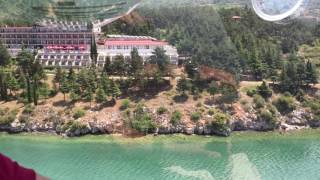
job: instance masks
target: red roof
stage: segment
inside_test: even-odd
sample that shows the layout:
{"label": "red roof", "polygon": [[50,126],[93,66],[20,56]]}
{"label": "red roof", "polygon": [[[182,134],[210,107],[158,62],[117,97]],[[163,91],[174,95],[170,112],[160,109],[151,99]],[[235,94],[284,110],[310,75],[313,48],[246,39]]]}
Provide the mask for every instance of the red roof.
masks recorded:
{"label": "red roof", "polygon": [[106,46],[145,46],[149,45],[150,46],[160,46],[167,45],[168,43],[164,41],[148,40],[106,40],[104,44]]}

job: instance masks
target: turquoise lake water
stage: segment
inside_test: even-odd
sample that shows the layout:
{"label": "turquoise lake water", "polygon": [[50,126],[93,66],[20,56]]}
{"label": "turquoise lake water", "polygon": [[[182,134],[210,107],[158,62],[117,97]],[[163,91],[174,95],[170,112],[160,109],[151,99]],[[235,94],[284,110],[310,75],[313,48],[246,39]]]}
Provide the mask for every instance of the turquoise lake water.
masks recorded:
{"label": "turquoise lake water", "polygon": [[0,152],[9,156],[23,165],[35,169],[43,175],[59,180],[104,179],[135,179],[139,180],[162,179],[199,179],[208,180],[229,179],[280,180],[284,179],[293,180],[307,180],[320,179],[320,131],[310,131],[302,133],[282,135],[274,133],[254,133],[236,134],[228,138],[189,136],[176,135],[172,136],[145,137],[133,139],[111,136],[93,136],[71,139],[65,139],[57,136],[37,135],[14,135],[0,134]]}

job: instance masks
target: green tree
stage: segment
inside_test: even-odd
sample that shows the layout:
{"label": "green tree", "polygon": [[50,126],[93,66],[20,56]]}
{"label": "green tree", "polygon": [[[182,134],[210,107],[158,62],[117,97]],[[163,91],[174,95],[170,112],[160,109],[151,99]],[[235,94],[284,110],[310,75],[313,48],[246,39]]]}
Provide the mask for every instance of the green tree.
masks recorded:
{"label": "green tree", "polygon": [[125,61],[124,56],[120,55],[117,55],[114,59],[112,63],[112,67],[116,75],[119,75],[120,77],[124,76],[126,72]]}
{"label": "green tree", "polygon": [[83,95],[85,100],[90,102],[90,108],[92,104],[92,100],[94,99],[94,92],[92,88],[87,88],[86,90],[85,88],[84,94],[85,95]]}
{"label": "green tree", "polygon": [[218,92],[218,87],[216,81],[211,81],[210,86],[209,84],[209,89],[208,90],[212,97],[213,96]]}
{"label": "green tree", "polygon": [[306,70],[305,63],[301,63],[303,62],[297,64],[297,83],[299,87],[303,86],[305,84],[306,76]]}
{"label": "green tree", "polygon": [[121,92],[119,86],[116,82],[112,81],[111,82],[111,91],[112,101],[116,102],[115,101],[121,94]]}
{"label": "green tree", "polygon": [[221,89],[220,91],[221,91],[222,96],[220,97],[220,101],[224,102],[222,103],[232,104],[233,104],[233,103],[238,97],[238,93],[237,89],[233,86],[232,85],[224,84]]}
{"label": "green tree", "polygon": [[50,93],[48,84],[46,83],[41,83],[39,89],[39,95],[44,98],[47,99]]}
{"label": "green tree", "polygon": [[53,81],[53,83],[59,83],[59,87],[60,85],[60,84],[63,72],[60,66],[58,66],[56,70],[55,75]]}
{"label": "green tree", "polygon": [[141,76],[143,69],[143,60],[141,56],[139,54],[137,49],[136,48],[132,48],[134,49],[131,52],[131,64],[130,68],[131,66],[130,72],[135,78],[139,78]]}
{"label": "green tree", "polygon": [[91,41],[90,51],[90,55],[92,62],[92,67],[95,67],[97,63],[98,54],[97,49],[96,40],[95,42],[95,37],[93,34]]}
{"label": "green tree", "polygon": [[62,73],[59,84],[60,84],[60,88],[59,88],[61,92],[62,94],[63,92],[64,97],[64,101],[66,101],[66,94],[70,92],[71,86],[71,84],[69,82],[65,73]]}
{"label": "green tree", "polygon": [[8,85],[8,89],[10,90],[10,95],[13,91],[14,93],[19,90],[19,85],[18,81],[14,75],[12,74],[11,73],[8,77],[7,81]]}
{"label": "green tree", "polygon": [[107,98],[106,100],[107,97],[105,92],[103,88],[98,88],[96,92],[96,97],[95,98],[98,103],[102,103],[106,102]]}
{"label": "green tree", "polygon": [[162,76],[166,74],[164,74],[166,71],[167,66],[169,63],[169,58],[166,54],[166,51],[163,49],[159,47],[157,47],[154,51],[152,56],[150,58],[150,63],[155,64],[157,65]]}
{"label": "green tree", "polygon": [[3,67],[0,67],[0,96],[2,100],[7,100],[8,98],[8,90],[7,92],[8,87],[7,78],[8,74]]}
{"label": "green tree", "polygon": [[267,99],[271,97],[272,95],[272,91],[269,87],[265,81],[263,81],[261,85],[257,87],[257,91],[263,98]]}
{"label": "green tree", "polygon": [[5,46],[0,42],[0,66],[6,66],[10,64],[11,60],[11,58]]}
{"label": "green tree", "polygon": [[316,67],[315,69],[313,65],[309,60],[306,65],[306,81],[307,85],[312,84],[316,84],[318,81],[318,74],[316,70]]}
{"label": "green tree", "polygon": [[100,78],[100,88],[105,92],[106,96],[111,96],[112,92],[112,83],[108,76],[106,74],[102,74]]}
{"label": "green tree", "polygon": [[79,91],[72,89],[70,93],[70,97],[71,101],[75,102],[79,100],[80,100],[81,97]]}
{"label": "green tree", "polygon": [[103,73],[107,73],[108,75],[112,75],[114,72],[111,61],[109,56],[107,56],[104,66]]}
{"label": "green tree", "polygon": [[191,85],[189,81],[184,77],[183,77],[179,79],[177,83],[177,89],[176,87],[177,92],[178,92],[183,95],[185,95],[185,92],[189,90],[190,90]]}
{"label": "green tree", "polygon": [[25,75],[27,88],[27,98],[29,103],[31,103],[33,98],[33,101],[34,105],[37,105],[38,99],[38,94],[39,96],[38,89],[39,85],[41,82],[41,80],[45,79],[45,75],[42,67],[38,60],[36,60],[33,54],[24,50],[22,50],[19,54],[18,52],[17,58],[16,58],[21,72]]}

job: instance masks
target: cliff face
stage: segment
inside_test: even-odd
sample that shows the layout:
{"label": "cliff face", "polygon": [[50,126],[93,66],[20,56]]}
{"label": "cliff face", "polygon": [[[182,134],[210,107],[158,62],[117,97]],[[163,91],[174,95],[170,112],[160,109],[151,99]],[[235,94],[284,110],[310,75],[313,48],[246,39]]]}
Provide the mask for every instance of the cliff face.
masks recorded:
{"label": "cliff face", "polygon": [[[234,131],[246,131],[250,130],[255,131],[265,131],[276,130],[283,131],[300,129],[314,127],[320,127],[320,121],[314,119],[313,114],[304,109],[298,109],[287,115],[283,116],[279,114],[277,116],[278,120],[276,125],[257,117],[254,113],[245,113],[232,115],[227,123],[222,127],[217,128],[208,123],[213,117],[208,115],[195,122],[189,120],[191,119],[184,118],[176,125],[172,125],[171,118],[168,113],[165,113],[160,115],[156,113],[156,110],[150,111],[152,118],[156,125],[156,128],[151,133],[156,134],[170,134],[181,133],[189,135],[195,134],[200,135],[208,135],[229,136]],[[67,115],[62,115],[49,108],[40,108],[32,115],[28,116],[24,113],[10,125],[4,125],[0,126],[0,131],[5,131],[10,133],[31,132],[44,132],[63,135],[71,137],[78,136],[82,136],[88,134],[109,134],[118,133],[128,135],[132,135],[138,133],[127,126],[125,120],[119,113],[105,114],[91,118],[86,118],[70,121],[71,117]],[[36,114],[41,112],[41,116]],[[95,112],[89,112],[93,114]]]}

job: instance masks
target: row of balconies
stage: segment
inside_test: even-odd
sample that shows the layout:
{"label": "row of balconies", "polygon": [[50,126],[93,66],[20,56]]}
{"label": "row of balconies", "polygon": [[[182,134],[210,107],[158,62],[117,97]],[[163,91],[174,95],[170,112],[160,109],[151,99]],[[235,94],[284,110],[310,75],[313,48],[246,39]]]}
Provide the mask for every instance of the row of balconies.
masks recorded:
{"label": "row of balconies", "polygon": [[41,58],[40,63],[44,66],[57,66],[74,67],[81,67],[90,65],[90,61],[89,60],[75,61],[58,60],[42,60]]}
{"label": "row of balconies", "polygon": [[35,38],[55,39],[73,39],[86,38],[90,38],[93,37],[89,34],[84,35],[86,34],[69,35],[65,34],[57,35],[51,35],[45,34],[41,35],[23,34],[6,34],[0,33],[0,37],[3,38],[24,38],[28,39]]}
{"label": "row of balconies", "polygon": [[91,57],[88,55],[38,55],[39,59],[48,60],[87,60]]}
{"label": "row of balconies", "polygon": [[58,29],[56,28],[36,28],[27,27],[23,28],[0,28],[0,33],[54,33],[71,32],[69,33],[76,32],[80,32],[89,33],[90,31],[86,28],[81,27],[79,28],[66,28],[62,27]]}
{"label": "row of balconies", "polygon": [[75,44],[77,45],[90,44],[91,40],[46,40],[38,41],[30,40],[32,41],[24,40],[6,40],[0,39],[0,41],[4,44],[10,45],[21,44],[25,44],[42,45],[71,45]]}

